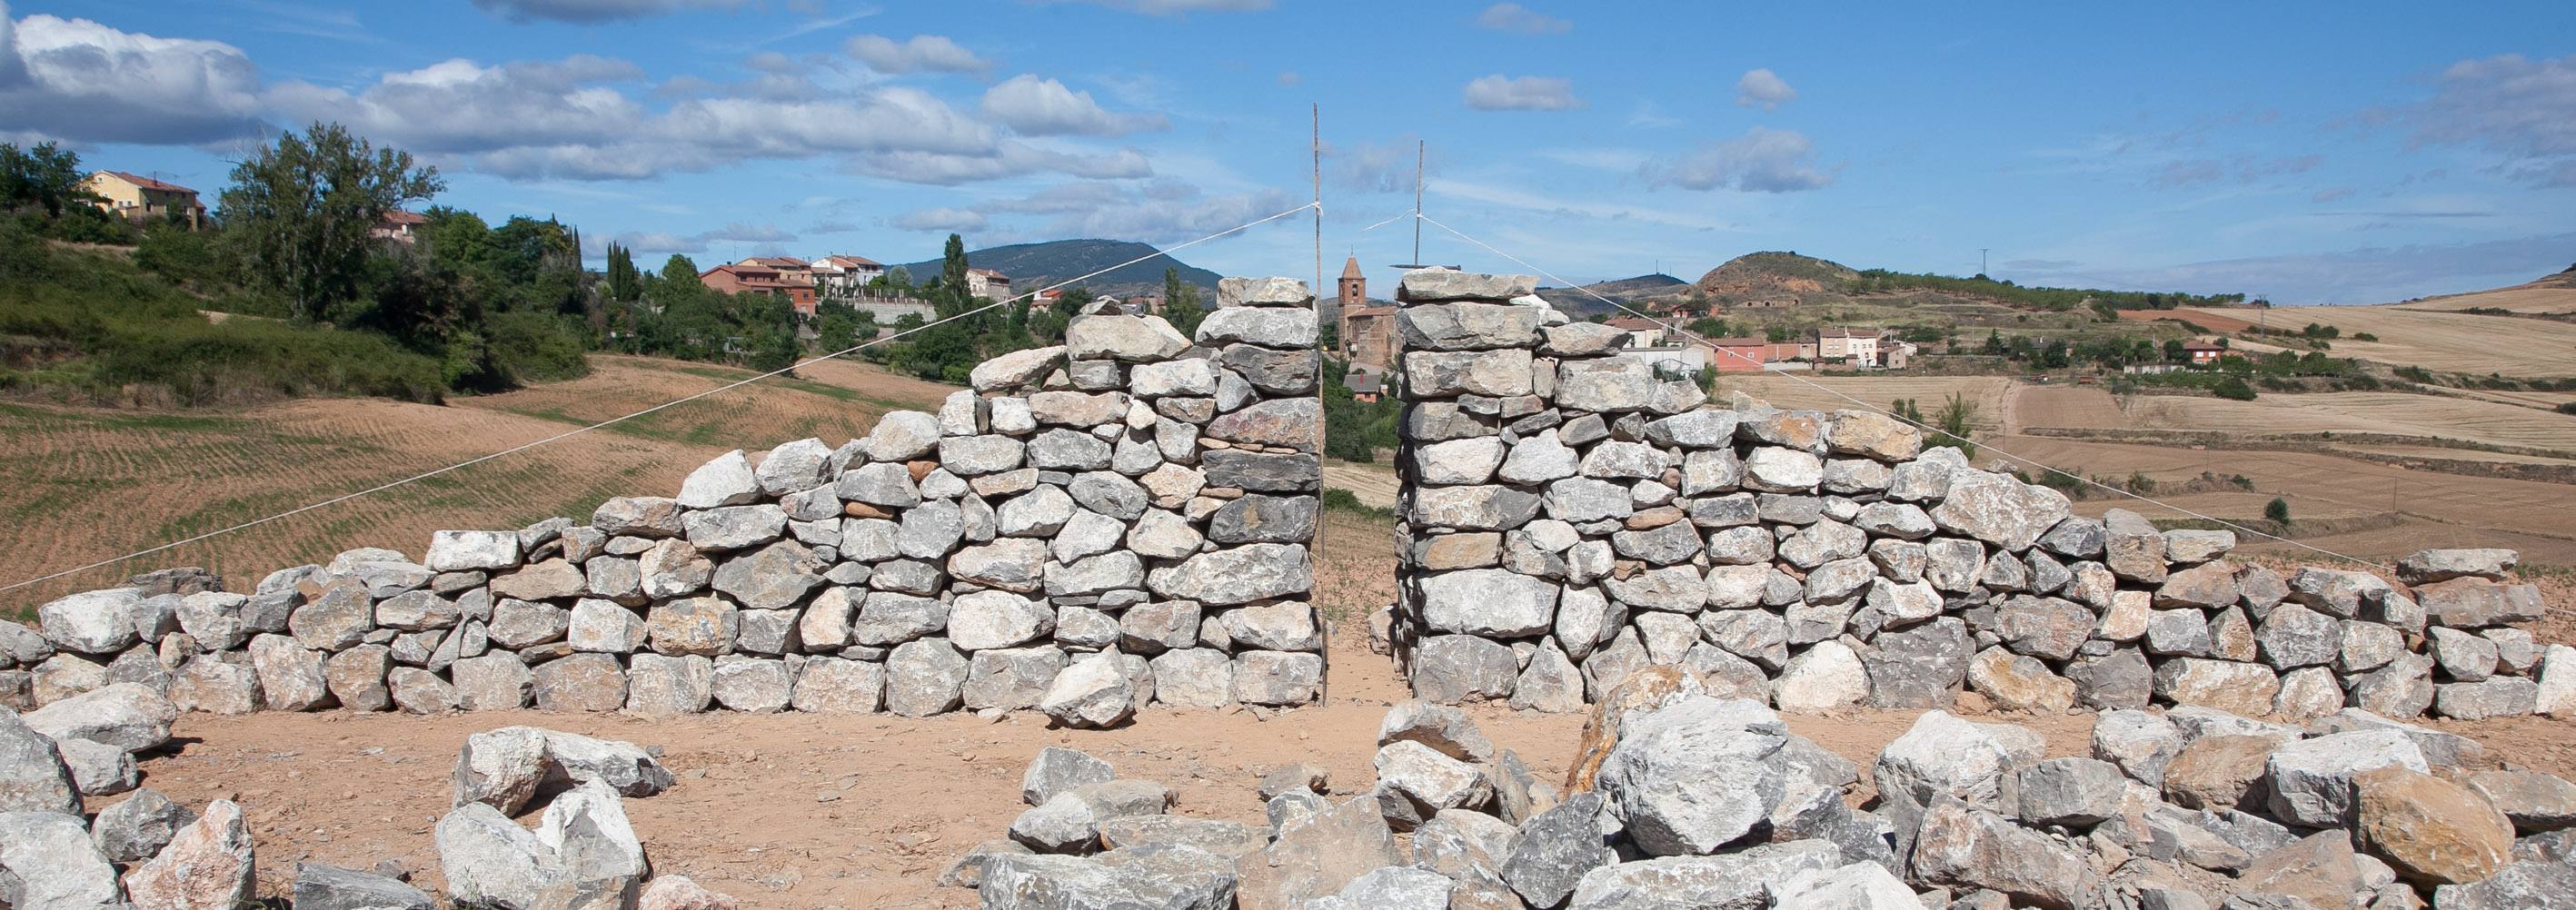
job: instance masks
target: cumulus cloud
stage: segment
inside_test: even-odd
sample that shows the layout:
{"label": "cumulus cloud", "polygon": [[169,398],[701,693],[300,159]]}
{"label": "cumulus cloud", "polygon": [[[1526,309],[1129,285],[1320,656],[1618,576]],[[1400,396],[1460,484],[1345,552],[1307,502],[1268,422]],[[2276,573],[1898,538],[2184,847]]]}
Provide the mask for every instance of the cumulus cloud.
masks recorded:
{"label": "cumulus cloud", "polygon": [[1052,150],[1006,139],[990,149],[964,153],[914,150],[894,150],[854,155],[843,168],[850,172],[913,183],[948,185],[1049,173],[1092,179],[1138,178],[1152,175],[1152,168],[1142,153],[1129,149],[1097,154]]}
{"label": "cumulus cloud", "polygon": [[1168,128],[1168,121],[1160,115],[1112,113],[1099,105],[1088,92],[1073,91],[1056,80],[1021,74],[988,89],[981,101],[981,111],[988,117],[1026,136],[1060,135],[1114,136],[1139,131]]}
{"label": "cumulus cloud", "polygon": [[513,22],[551,21],[581,24],[594,24],[651,17],[689,9],[733,9],[743,5],[743,0],[473,0],[475,7]]}
{"label": "cumulus cloud", "polygon": [[988,222],[984,215],[971,210],[941,207],[914,211],[891,219],[888,224],[903,230],[945,233],[952,233],[983,230]]}
{"label": "cumulus cloud", "polygon": [[1682,157],[1653,159],[1640,166],[1640,175],[1653,187],[1673,186],[1693,190],[1732,189],[1751,192],[1791,192],[1818,189],[1830,183],[1833,175],[1817,168],[1812,140],[1798,132],[1755,127],[1739,138],[1709,143]]}
{"label": "cumulus cloud", "polygon": [[2375,110],[2365,116],[2373,122],[2396,120],[2411,128],[2412,139],[2417,145],[2476,146],[2505,158],[2505,173],[2539,186],[2576,186],[2576,55],[2538,60],[2511,54],[2454,63],[2435,79],[2436,95],[2418,104],[2391,110]]}
{"label": "cumulus cloud", "polygon": [[990,64],[947,37],[935,35],[919,35],[900,41],[878,35],[858,35],[845,42],[843,49],[848,55],[880,73],[895,74],[919,72],[980,72],[989,68]]}
{"label": "cumulus cloud", "polygon": [[87,19],[65,19],[39,13],[12,22],[6,4],[0,2],[0,134],[75,142],[125,142],[159,144],[204,144],[260,134],[261,124],[257,69],[243,51],[222,42],[166,38],[115,29]]}
{"label": "cumulus cloud", "polygon": [[1758,107],[1766,111],[1773,110],[1797,97],[1797,91],[1771,70],[1767,68],[1756,68],[1745,73],[1738,81],[1735,104],[1745,107]]}
{"label": "cumulus cloud", "polygon": [[1574,95],[1569,79],[1550,77],[1511,77],[1495,74],[1477,78],[1466,85],[1463,98],[1469,107],[1480,110],[1566,110],[1582,107],[1582,102]]}
{"label": "cumulus cloud", "polygon": [[786,232],[771,224],[753,225],[734,222],[717,229],[685,235],[662,232],[622,232],[611,238],[621,246],[643,254],[690,254],[706,252],[716,243],[756,244],[765,249],[778,249],[799,239],[796,234]]}
{"label": "cumulus cloud", "polygon": [[1486,29],[1532,35],[1563,33],[1571,29],[1573,25],[1569,20],[1550,16],[1531,10],[1517,3],[1505,2],[1486,7],[1476,18],[1475,24]]}
{"label": "cumulus cloud", "polygon": [[[489,66],[458,59],[387,76],[356,93],[291,82],[270,93],[279,110],[341,120],[363,134],[504,176],[631,180],[670,171],[703,171],[749,159],[797,159],[838,154],[862,161],[918,156],[1013,164],[1015,173],[1046,171],[1132,175],[1144,168],[1140,155],[1113,168],[1085,156],[1048,156],[1017,148],[993,127],[916,88],[883,86],[806,99],[726,96],[682,99],[658,111],[639,104],[611,84],[641,78],[631,64],[591,57]],[[954,167],[931,173],[937,184],[984,178]],[[905,180],[902,167],[864,168]]]}

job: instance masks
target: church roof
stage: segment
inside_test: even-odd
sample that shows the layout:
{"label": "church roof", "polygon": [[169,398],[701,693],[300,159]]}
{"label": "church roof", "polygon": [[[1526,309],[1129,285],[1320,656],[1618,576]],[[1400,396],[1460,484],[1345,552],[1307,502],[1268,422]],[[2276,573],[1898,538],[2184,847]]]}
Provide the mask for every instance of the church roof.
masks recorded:
{"label": "church roof", "polygon": [[1346,259],[1345,267],[1341,274],[1341,279],[1364,279],[1364,274],[1356,260],[1355,255]]}

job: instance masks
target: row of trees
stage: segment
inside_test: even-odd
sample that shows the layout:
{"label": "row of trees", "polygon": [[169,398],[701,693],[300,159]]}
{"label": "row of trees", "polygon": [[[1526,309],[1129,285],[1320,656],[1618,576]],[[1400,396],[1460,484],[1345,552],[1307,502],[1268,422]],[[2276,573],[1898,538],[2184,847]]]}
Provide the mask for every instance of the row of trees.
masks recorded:
{"label": "row of trees", "polygon": [[1982,274],[1965,278],[1870,269],[1846,283],[1846,291],[1857,294],[1926,290],[1962,296],[1980,296],[2031,307],[2064,312],[2087,306],[2110,310],[2155,310],[2185,307],[2242,305],[2248,299],[2243,293],[2200,295],[2183,292],[2141,292],[2017,285],[2009,280],[1996,280]]}

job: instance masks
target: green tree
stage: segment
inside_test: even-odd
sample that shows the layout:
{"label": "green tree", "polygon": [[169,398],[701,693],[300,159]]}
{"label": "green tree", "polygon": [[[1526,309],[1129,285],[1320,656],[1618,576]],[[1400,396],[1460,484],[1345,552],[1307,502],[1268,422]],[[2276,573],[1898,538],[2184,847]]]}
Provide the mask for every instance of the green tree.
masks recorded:
{"label": "green tree", "polygon": [[630,302],[640,298],[642,290],[642,278],[626,248],[613,241],[608,246],[604,280],[606,294],[611,301]]}
{"label": "green tree", "polygon": [[2238,375],[2226,375],[2211,387],[2212,394],[2229,400],[2250,401],[2257,399],[2257,392]]}
{"label": "green tree", "polygon": [[2277,525],[2286,527],[2292,522],[2289,506],[2283,498],[2276,497],[2265,506],[2264,513],[2265,519]]}
{"label": "green tree", "polygon": [[674,254],[667,259],[660,273],[663,281],[693,286],[702,287],[703,283],[699,278],[700,271],[689,257],[679,254]]}
{"label": "green tree", "polygon": [[1167,267],[1164,279],[1164,318],[1186,338],[1195,338],[1196,328],[1206,315],[1200,299],[1199,286],[1183,281],[1175,267]]}
{"label": "green tree", "polygon": [[290,316],[304,320],[318,318],[334,302],[356,299],[368,256],[378,242],[370,233],[387,213],[445,189],[435,167],[415,167],[410,153],[388,147],[380,150],[336,124],[315,123],[302,135],[286,134],[272,147],[261,147],[236,166],[220,201],[228,233],[239,241],[251,274],[287,297]]}
{"label": "green tree", "polygon": [[84,188],[79,156],[76,152],[62,149],[52,142],[44,142],[24,149],[14,144],[0,143],[0,207],[32,206],[43,210],[48,217],[60,217],[68,206],[96,198]]}
{"label": "green tree", "polygon": [[1942,408],[1936,413],[1932,424],[1937,430],[1928,441],[1930,445],[1955,447],[1972,460],[1978,448],[1970,439],[1972,421],[1977,409],[1975,404],[1956,392],[1949,395]]}
{"label": "green tree", "polygon": [[955,289],[962,294],[967,285],[967,274],[970,267],[962,240],[960,235],[952,233],[948,236],[944,249],[940,281],[943,287]]}

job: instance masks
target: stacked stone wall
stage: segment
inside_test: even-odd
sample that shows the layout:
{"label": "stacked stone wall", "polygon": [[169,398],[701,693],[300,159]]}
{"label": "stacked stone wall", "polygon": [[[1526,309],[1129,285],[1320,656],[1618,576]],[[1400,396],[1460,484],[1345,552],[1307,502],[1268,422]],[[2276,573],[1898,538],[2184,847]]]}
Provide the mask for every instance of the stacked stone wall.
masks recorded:
{"label": "stacked stone wall", "polygon": [[38,629],[0,623],[0,700],[24,709],[128,681],[166,692],[181,708],[234,714],[262,709],[639,711],[886,711],[904,715],[1038,708],[1073,726],[1108,726],[1150,702],[1195,708],[1308,704],[1322,693],[1324,633],[1309,598],[1319,488],[1316,317],[1309,288],[1291,279],[1227,279],[1193,340],[1156,316],[1079,315],[1060,346],[1010,353],[981,364],[937,413],[891,412],[866,436],[835,448],[815,438],[789,442],[755,458],[737,449],[692,472],[675,496],[611,498],[583,523],[559,518],[517,531],[439,531],[421,557],[370,548],[267,575],[250,592],[226,593],[222,580],[195,570],[163,571],[40,606]]}
{"label": "stacked stone wall", "polygon": [[2305,719],[2356,706],[2389,717],[2481,717],[2576,709],[2576,648],[2540,647],[2523,627],[2544,613],[2536,588],[2508,582],[2516,556],[2505,550],[2425,551],[2399,565],[2399,586],[2365,572],[2309,567],[2290,574],[2230,561],[2232,531],[2160,530],[2138,514],[2114,508],[2102,519],[2075,516],[2062,493],[1972,465],[1957,447],[1926,447],[1918,429],[1875,412],[1712,407],[1698,388],[1623,350],[1626,333],[1565,317],[1531,294],[1534,278],[1419,270],[1401,284],[1401,578],[1388,636],[1417,696],[1438,701],[1507,700],[1516,707],[1576,711],[1645,666],[1680,665],[1720,694],[1758,698],[1788,710],[1948,707],[1964,690],[2006,710],[2134,709],[2158,702]]}

